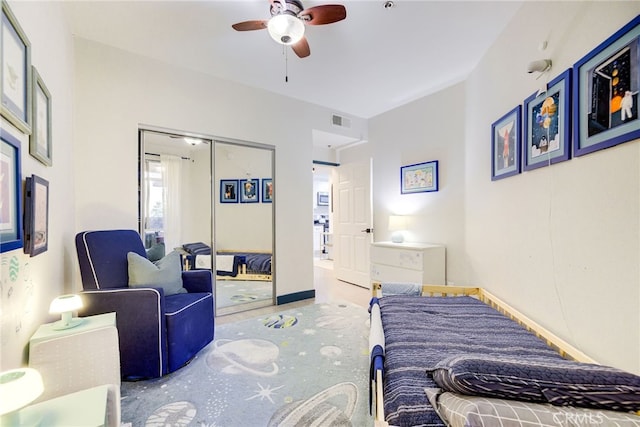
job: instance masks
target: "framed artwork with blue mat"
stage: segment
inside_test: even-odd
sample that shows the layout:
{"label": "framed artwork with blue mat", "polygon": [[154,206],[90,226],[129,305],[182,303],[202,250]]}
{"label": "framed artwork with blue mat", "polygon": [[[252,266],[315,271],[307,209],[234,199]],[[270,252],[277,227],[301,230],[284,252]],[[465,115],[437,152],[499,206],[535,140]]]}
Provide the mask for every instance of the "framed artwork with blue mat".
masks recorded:
{"label": "framed artwork with blue mat", "polygon": [[524,101],[524,122],[523,127],[524,131],[522,151],[522,168],[526,171],[568,160],[571,153],[571,69],[569,69],[548,83],[545,93],[534,93]]}
{"label": "framed artwork with blue mat", "polygon": [[609,148],[640,137],[640,119],[638,113],[638,94],[640,90],[640,15],[631,21],[587,54],[574,65],[574,83],[573,87],[574,107],[574,143],[573,152],[575,156],[585,155],[602,149]]}

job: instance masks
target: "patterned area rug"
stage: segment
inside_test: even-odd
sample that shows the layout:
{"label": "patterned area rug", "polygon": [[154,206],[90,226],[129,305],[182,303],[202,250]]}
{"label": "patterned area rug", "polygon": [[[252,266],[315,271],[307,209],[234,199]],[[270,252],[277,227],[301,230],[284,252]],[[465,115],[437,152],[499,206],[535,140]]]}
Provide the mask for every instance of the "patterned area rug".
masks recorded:
{"label": "patterned area rug", "polygon": [[137,382],[122,382],[122,420],[124,426],[189,426],[208,427],[281,426],[358,426],[371,425],[373,421],[368,411],[368,313],[364,308],[348,303],[315,304],[274,314],[216,327],[215,340],[205,348],[186,366],[171,374],[159,379]]}

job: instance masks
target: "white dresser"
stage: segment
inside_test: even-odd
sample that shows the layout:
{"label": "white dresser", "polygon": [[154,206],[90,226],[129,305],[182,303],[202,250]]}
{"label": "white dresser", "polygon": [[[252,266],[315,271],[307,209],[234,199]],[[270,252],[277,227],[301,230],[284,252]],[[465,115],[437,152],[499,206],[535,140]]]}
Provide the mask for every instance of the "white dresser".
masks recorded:
{"label": "white dresser", "polygon": [[370,255],[371,281],[390,282],[407,282],[423,284],[446,285],[446,277],[445,247],[441,245],[422,243],[406,243],[376,242],[371,245]]}

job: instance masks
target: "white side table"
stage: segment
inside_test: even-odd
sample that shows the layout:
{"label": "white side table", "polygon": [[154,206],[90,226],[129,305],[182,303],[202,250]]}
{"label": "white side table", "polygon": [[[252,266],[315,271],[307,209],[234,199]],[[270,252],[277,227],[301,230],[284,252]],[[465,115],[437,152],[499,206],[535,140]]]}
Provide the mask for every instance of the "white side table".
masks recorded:
{"label": "white side table", "polygon": [[119,344],[115,313],[83,317],[83,323],[73,328],[62,330],[53,330],[53,323],[41,325],[29,341],[29,366],[39,371],[42,376],[45,390],[36,402],[40,402],[60,396],[101,385],[111,384],[116,386],[119,399],[120,377],[120,363]]}
{"label": "white side table", "polygon": [[107,402],[110,385],[103,385],[73,393],[28,406],[22,409],[18,413],[21,425],[37,425],[41,427],[54,426],[68,426],[101,427],[106,426],[108,417],[107,410]]}

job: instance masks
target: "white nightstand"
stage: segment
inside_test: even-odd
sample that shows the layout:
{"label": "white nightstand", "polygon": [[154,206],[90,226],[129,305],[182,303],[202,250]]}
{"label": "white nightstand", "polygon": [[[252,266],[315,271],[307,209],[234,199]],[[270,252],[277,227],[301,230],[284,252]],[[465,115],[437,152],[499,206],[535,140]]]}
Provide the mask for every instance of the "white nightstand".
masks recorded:
{"label": "white nightstand", "polygon": [[108,384],[69,394],[25,407],[18,412],[21,425],[37,425],[41,427],[54,426],[102,427],[107,425],[107,404],[109,389]]}
{"label": "white nightstand", "polygon": [[82,318],[83,323],[73,328],[62,330],[53,330],[53,323],[41,325],[29,341],[29,366],[39,371],[42,376],[45,390],[38,400],[40,402],[63,395],[105,384],[111,384],[116,386],[119,394],[120,380],[120,363],[119,344],[115,312]]}
{"label": "white nightstand", "polygon": [[371,280],[382,282],[407,282],[421,284],[446,285],[446,277],[445,247],[441,245],[424,243],[409,243],[377,242],[371,244],[370,257]]}

